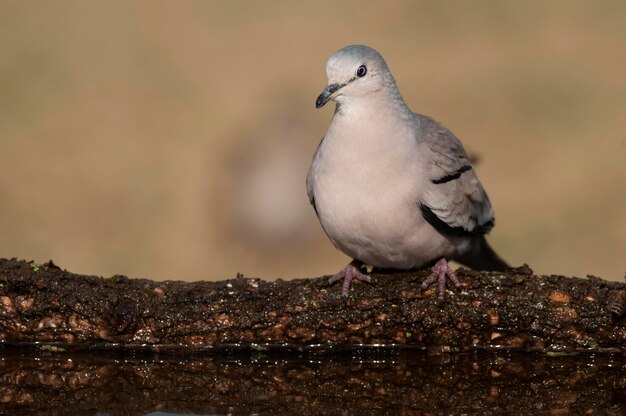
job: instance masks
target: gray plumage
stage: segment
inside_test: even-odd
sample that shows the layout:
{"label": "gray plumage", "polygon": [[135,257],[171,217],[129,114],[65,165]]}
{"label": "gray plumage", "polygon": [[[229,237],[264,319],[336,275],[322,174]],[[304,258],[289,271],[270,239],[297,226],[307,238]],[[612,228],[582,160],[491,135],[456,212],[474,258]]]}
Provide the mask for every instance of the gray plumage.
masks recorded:
{"label": "gray plumage", "polygon": [[[501,270],[508,266],[490,248],[484,237],[494,225],[494,214],[489,200],[460,142],[450,131],[429,117],[411,112],[404,102],[383,58],[372,48],[358,45],[345,47],[332,55],[327,64],[328,85],[315,103],[318,108],[332,100],[336,102],[336,110],[327,132],[315,153],[307,178],[307,192],[325,232],[336,247],[358,261],[380,268],[410,269],[431,265],[441,259],[456,260],[476,269]],[[345,268],[340,274],[348,280],[344,287],[346,293],[349,283]],[[437,276],[441,288],[446,276]]]}

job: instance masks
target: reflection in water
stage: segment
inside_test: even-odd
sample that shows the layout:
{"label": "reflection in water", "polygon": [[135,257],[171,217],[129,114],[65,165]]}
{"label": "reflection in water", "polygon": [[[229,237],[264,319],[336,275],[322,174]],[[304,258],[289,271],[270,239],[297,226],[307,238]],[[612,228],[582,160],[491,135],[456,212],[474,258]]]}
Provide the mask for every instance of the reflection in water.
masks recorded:
{"label": "reflection in water", "polygon": [[503,353],[492,354],[482,353],[430,356],[423,353],[389,352],[378,354],[366,351],[347,353],[343,355],[310,355],[289,356],[263,353],[196,357],[47,352],[16,352],[0,350],[0,414],[33,414],[168,415],[172,414],[219,415],[282,414],[361,415],[382,414],[405,415],[436,414],[621,414],[626,384],[626,358],[614,356],[554,356]]}

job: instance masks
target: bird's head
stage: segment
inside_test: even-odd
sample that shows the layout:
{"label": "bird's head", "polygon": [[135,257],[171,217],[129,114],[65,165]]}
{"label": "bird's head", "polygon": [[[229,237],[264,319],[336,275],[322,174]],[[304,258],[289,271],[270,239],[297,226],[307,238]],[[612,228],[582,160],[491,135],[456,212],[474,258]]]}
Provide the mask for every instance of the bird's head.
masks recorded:
{"label": "bird's head", "polygon": [[395,83],[383,58],[377,51],[369,47],[361,45],[353,45],[342,48],[332,55],[327,62],[326,68],[328,83],[316,101],[316,108],[322,108],[328,101],[332,100],[340,104],[356,97],[368,96],[379,91],[386,91],[391,87],[395,90]]}

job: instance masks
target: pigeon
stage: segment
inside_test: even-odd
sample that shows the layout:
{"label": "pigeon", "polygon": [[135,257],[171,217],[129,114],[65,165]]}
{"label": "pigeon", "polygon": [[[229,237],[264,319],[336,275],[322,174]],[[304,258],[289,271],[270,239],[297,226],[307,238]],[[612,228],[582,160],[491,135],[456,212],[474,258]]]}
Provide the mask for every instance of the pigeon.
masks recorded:
{"label": "pigeon", "polygon": [[330,101],[335,101],[335,111],[327,132],[315,151],[306,181],[308,196],[324,231],[335,247],[353,259],[347,266],[330,278],[329,284],[343,279],[342,294],[347,297],[352,279],[370,282],[370,277],[361,270],[364,265],[382,269],[410,270],[432,267],[432,273],[422,282],[422,291],[437,281],[438,300],[443,300],[448,277],[457,288],[460,282],[447,262],[452,260],[477,270],[500,271],[508,268],[507,263],[498,256],[487,242],[485,236],[494,226],[494,213],[488,197],[461,143],[454,134],[430,117],[412,112],[405,103],[383,57],[374,49],[361,45],[352,45],[340,49],[329,58],[326,67],[328,83],[314,104],[319,109]]}

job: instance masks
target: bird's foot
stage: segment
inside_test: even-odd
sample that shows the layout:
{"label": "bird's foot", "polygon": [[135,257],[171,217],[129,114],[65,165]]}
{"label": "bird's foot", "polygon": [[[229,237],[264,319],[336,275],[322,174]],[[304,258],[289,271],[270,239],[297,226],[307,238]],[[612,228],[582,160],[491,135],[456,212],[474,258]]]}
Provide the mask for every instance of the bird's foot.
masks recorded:
{"label": "bird's foot", "polygon": [[360,261],[355,259],[340,271],[329,279],[328,283],[331,284],[343,279],[342,292],[342,296],[348,296],[351,281],[355,278],[358,280],[364,281],[369,283],[371,280],[370,276],[363,273],[358,268],[364,264]]}
{"label": "bird's foot", "polygon": [[439,259],[432,268],[432,272],[423,282],[420,289],[424,290],[430,286],[433,282],[437,281],[438,283],[437,287],[438,297],[438,301],[442,301],[444,297],[446,281],[446,276],[450,278],[450,279],[457,288],[460,284],[459,281],[453,270],[449,267],[447,262],[445,258]]}

